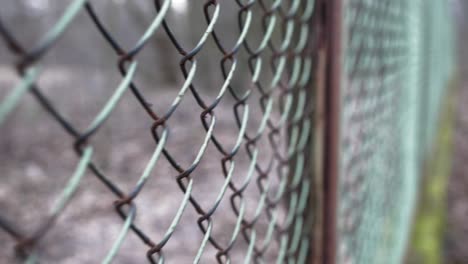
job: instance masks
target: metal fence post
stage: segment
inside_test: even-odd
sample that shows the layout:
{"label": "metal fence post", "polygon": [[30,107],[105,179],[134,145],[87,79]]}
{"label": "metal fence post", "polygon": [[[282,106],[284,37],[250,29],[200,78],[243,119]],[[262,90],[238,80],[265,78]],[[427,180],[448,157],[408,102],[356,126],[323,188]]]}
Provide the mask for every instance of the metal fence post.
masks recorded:
{"label": "metal fence post", "polygon": [[326,25],[327,49],[327,63],[326,76],[325,99],[325,114],[326,118],[324,156],[325,154],[324,167],[324,191],[325,205],[324,209],[323,258],[323,263],[336,263],[336,254],[338,234],[337,231],[337,210],[339,163],[340,105],[341,70],[342,66],[342,47],[341,43],[342,29],[342,0],[330,0],[325,2]]}

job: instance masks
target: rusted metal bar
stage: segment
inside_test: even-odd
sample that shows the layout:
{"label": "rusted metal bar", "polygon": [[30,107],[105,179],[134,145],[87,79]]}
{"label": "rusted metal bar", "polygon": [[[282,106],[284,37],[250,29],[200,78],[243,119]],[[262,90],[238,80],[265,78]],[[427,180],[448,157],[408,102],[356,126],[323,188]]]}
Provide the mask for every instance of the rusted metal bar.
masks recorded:
{"label": "rusted metal bar", "polygon": [[311,213],[310,220],[307,224],[310,225],[310,242],[307,263],[322,263],[323,259],[323,234],[324,190],[323,185],[324,151],[325,109],[324,98],[326,74],[326,52],[325,25],[324,0],[315,1],[313,18],[310,22],[310,27],[314,33],[314,39],[310,46],[311,52],[313,55],[314,60],[312,79],[308,88],[310,92],[313,96],[310,100],[310,104],[313,105],[313,113],[311,117],[313,128],[311,132],[310,144],[306,154],[308,163],[307,175],[311,180],[311,192],[308,201],[308,209]]}
{"label": "rusted metal bar", "polygon": [[342,51],[341,41],[342,31],[342,0],[330,0],[325,2],[326,26],[327,63],[326,76],[325,99],[325,114],[326,118],[325,127],[325,145],[324,153],[325,157],[324,166],[324,190],[325,206],[324,211],[323,256],[323,263],[336,263],[336,259],[337,239],[338,235],[337,230],[337,209],[339,162],[339,142],[340,120],[340,89],[341,85]]}
{"label": "rusted metal bar", "polygon": [[323,184],[324,166],[324,131],[326,123],[324,104],[325,81],[326,57],[326,52],[325,47],[320,47],[316,59],[316,75],[313,86],[315,95],[314,102],[314,110],[315,110],[313,118],[314,129],[312,139],[312,147],[309,159],[312,165],[311,175],[312,183],[312,191],[309,199],[310,207],[314,214],[312,226],[311,251],[310,252],[309,263],[322,263],[323,255],[323,230],[324,194]]}

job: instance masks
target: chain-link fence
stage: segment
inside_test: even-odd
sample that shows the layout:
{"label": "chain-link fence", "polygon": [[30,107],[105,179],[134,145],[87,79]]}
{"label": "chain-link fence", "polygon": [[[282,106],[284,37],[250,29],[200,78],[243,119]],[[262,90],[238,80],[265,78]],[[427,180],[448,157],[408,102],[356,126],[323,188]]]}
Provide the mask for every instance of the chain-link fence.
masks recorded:
{"label": "chain-link fence", "polygon": [[362,0],[273,0],[199,1],[173,0],[100,2],[83,0],[45,1],[19,1],[4,5],[0,11],[0,86],[0,118],[3,182],[0,186],[0,242],[0,257],[9,262],[19,259],[34,263],[165,263],[298,263],[332,261],[336,255],[338,263],[400,263],[404,255],[417,193],[421,164],[431,150],[442,99],[453,71],[453,35],[446,1]]}
{"label": "chain-link fence", "polygon": [[441,104],[445,99],[450,81],[454,76],[454,45],[448,1],[381,1],[351,0],[344,3],[344,66],[341,102],[341,180],[339,186],[339,214],[338,218],[339,232],[339,263],[400,263],[404,256],[420,183],[419,177],[424,162],[433,148],[432,143],[436,134]]}
{"label": "chain-link fence", "polygon": [[[100,247],[106,254],[97,254],[91,262],[95,263],[101,256],[103,263],[111,263],[127,236],[137,236],[146,249],[138,253],[153,263],[164,263],[166,252],[189,255],[193,262],[246,262],[281,263],[286,261],[304,263],[310,248],[309,236],[311,224],[310,211],[306,210],[311,186],[307,153],[310,146],[312,101],[311,86],[313,46],[312,18],[315,1],[237,1],[229,7],[222,1],[209,0],[202,3],[188,3],[184,1],[156,0],[153,4],[152,18],[137,39],[130,46],[118,39],[127,33],[109,30],[108,23],[92,1],[74,0],[60,11],[60,16],[38,38],[26,43],[20,41],[14,24],[1,18],[0,33],[15,62],[9,66],[17,71],[18,79],[1,101],[0,122],[7,127],[11,113],[29,92],[42,108],[69,136],[66,140],[79,157],[75,168],[54,203],[50,204],[47,215],[23,226],[4,208],[0,215],[0,226],[15,242],[16,251],[32,262],[43,260],[48,263],[65,260],[50,258],[40,250],[49,245],[41,243],[57,223],[68,204],[67,211],[79,210],[71,198],[82,184],[89,171],[107,188],[101,192],[110,192],[114,197],[115,217],[121,217],[120,231],[102,239],[113,242],[108,248]],[[107,43],[107,52],[114,53],[106,63],[114,65],[122,77],[117,86],[110,81],[102,84],[112,92],[85,126],[80,126],[67,116],[67,107],[74,99],[54,98],[41,83],[41,65],[48,53],[52,52],[79,16],[88,16],[87,27],[92,27]],[[104,150],[96,147],[98,135],[126,96],[134,99],[124,104],[137,104],[145,114],[146,130],[145,136],[154,140],[148,143],[153,149],[145,153],[140,167],[125,173],[134,182],[121,187],[108,166],[99,163],[95,153]],[[158,91],[147,92],[150,83],[137,82],[142,54],[156,34],[171,44],[161,52],[174,52],[180,66],[179,73],[183,78],[172,98],[158,98]],[[189,18],[204,18],[204,22],[189,21],[188,26],[203,25],[195,45],[186,45],[174,29],[175,7],[184,3],[194,10],[184,10]],[[161,191],[143,206],[138,204],[149,180],[163,178],[178,188],[166,193],[159,187],[149,191]],[[152,217],[148,211],[157,211],[168,205],[172,207],[153,220],[152,225],[166,225],[156,231],[137,220]],[[208,93],[196,78],[201,75],[216,75],[221,82],[209,84],[214,92]],[[183,146],[183,152],[177,150],[177,138],[197,135],[196,142]],[[182,122],[174,117],[185,101],[193,107],[184,113],[191,116]],[[229,21],[229,29],[219,26],[223,12],[235,13],[235,19]],[[210,61],[220,66],[211,71],[199,64],[206,51]],[[166,261],[180,263],[186,262],[173,254]],[[114,133],[132,124],[121,124],[109,130]],[[211,172],[200,166],[203,159],[209,163]],[[181,219],[187,214],[191,217],[181,227]],[[86,100],[100,95],[97,88]],[[219,105],[231,106],[229,115]],[[156,63],[161,65],[170,63],[159,59]],[[78,264],[81,258],[66,260]],[[163,161],[171,169],[161,169]],[[96,192],[93,199],[98,200],[102,197]],[[78,89],[69,84],[65,89]],[[228,135],[222,126],[229,126]],[[164,204],[168,197],[174,201]],[[65,105],[54,100],[67,101]],[[52,166],[61,166],[58,161]],[[228,29],[231,36],[224,34]],[[81,255],[91,254],[85,251]]]}

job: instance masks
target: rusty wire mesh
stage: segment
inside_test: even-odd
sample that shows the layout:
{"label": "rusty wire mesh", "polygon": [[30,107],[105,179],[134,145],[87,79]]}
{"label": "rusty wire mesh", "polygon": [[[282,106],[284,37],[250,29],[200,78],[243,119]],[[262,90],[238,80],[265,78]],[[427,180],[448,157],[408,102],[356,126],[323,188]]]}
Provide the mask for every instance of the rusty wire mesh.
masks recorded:
{"label": "rusty wire mesh", "polygon": [[[113,243],[106,250],[102,263],[109,263],[119,254],[121,245],[129,236],[136,236],[147,250],[135,253],[145,256],[152,264],[165,262],[165,252],[172,248],[180,254],[189,254],[194,264],[200,261],[224,263],[241,261],[260,263],[282,262],[304,263],[310,248],[309,238],[312,216],[307,207],[311,186],[310,163],[307,159],[311,133],[312,93],[310,85],[312,79],[314,34],[312,24],[315,3],[311,0],[236,1],[237,8],[227,12],[236,12],[238,20],[229,22],[238,26],[236,39],[231,43],[222,38],[223,28],[217,26],[225,1],[205,0],[202,7],[192,12],[197,16],[203,16],[206,24],[195,46],[183,45],[167,17],[171,10],[172,0],[155,0],[152,20],[131,48],[124,48],[118,37],[127,32],[110,31],[92,1],[74,0],[62,11],[59,19],[34,42],[23,43],[17,39],[15,25],[0,18],[0,36],[16,62],[10,66],[15,69],[19,78],[0,101],[0,125],[5,125],[17,116],[12,113],[28,93],[70,137],[60,139],[69,143],[79,158],[76,167],[55,203],[49,206],[48,215],[21,227],[6,209],[0,209],[0,228],[14,240],[17,253],[32,262],[42,261],[42,250],[48,246],[44,239],[59,223],[64,212],[74,210],[73,197],[86,177],[96,177],[115,198],[114,204],[107,203],[108,207],[115,207],[115,216],[122,219],[119,233],[102,239]],[[113,58],[122,77],[119,84],[87,125],[83,128],[72,122],[40,84],[41,64],[45,56],[51,52],[79,15],[87,16],[89,23],[107,41],[107,49],[114,53]],[[133,186],[121,186],[109,170],[104,169],[94,157],[99,150],[94,139],[123,99],[129,97],[135,97],[131,104],[137,104],[146,115],[146,137],[153,139],[152,150],[145,155],[144,166],[127,172],[127,177],[133,181]],[[158,99],[158,86],[152,94],[134,79],[140,70],[139,55],[156,35],[171,42],[167,52],[178,52],[179,73],[184,78],[168,106]],[[163,232],[156,232],[150,227],[138,224],[138,220],[148,216],[150,211],[158,211],[166,200],[162,194],[146,206],[139,206],[138,202],[149,181],[168,177],[172,185],[178,185],[178,192],[163,194],[175,200],[176,209],[153,221],[168,220]],[[193,153],[191,160],[168,147],[171,139],[190,134],[179,134],[173,131],[190,130],[192,126],[173,118],[183,102],[188,102],[198,117],[189,121],[201,125],[204,132],[197,144],[183,146],[184,152]],[[218,109],[224,105],[232,105],[231,122],[238,128],[228,138],[217,131]],[[210,97],[195,83],[196,75],[216,75],[222,76],[222,82],[214,85],[215,95]],[[215,195],[212,200],[200,202],[203,192],[193,190],[200,181],[223,183],[204,191]],[[206,52],[220,67],[214,72],[197,65],[201,52]],[[208,160],[214,173],[200,180],[195,176],[202,160]],[[188,232],[179,222],[188,213],[191,217],[188,221],[196,224],[192,226],[197,232]],[[184,243],[196,245],[197,250],[185,252],[180,239],[173,243],[173,236],[184,236]],[[226,225],[214,215],[219,211],[235,221],[233,225]],[[240,69],[248,69],[245,82],[233,82]],[[231,258],[235,247],[240,247],[242,258]],[[98,257],[88,252],[79,252],[96,262]],[[170,173],[160,168],[163,161],[171,166]],[[220,203],[230,203],[230,209],[219,210]],[[216,225],[227,234],[223,237],[214,231]],[[260,28],[260,35],[250,30],[254,25]],[[234,166],[243,159],[248,166]],[[156,64],[169,63],[156,59]]]}

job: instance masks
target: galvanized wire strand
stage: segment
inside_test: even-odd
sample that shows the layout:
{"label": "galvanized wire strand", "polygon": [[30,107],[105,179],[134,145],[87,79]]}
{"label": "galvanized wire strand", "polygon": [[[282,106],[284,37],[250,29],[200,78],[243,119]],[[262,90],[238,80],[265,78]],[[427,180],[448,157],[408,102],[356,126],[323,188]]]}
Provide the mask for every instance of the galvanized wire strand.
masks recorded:
{"label": "galvanized wire strand", "polygon": [[16,106],[21,98],[31,87],[38,75],[38,70],[35,68],[30,68],[26,73],[24,77],[21,81],[7,96],[0,104],[0,125],[3,123],[7,116]]}

